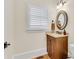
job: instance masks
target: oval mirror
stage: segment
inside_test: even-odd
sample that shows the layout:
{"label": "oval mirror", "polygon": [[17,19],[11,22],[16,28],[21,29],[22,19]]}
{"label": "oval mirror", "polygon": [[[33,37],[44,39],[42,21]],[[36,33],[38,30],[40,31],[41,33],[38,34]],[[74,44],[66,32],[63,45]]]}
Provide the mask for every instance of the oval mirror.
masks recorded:
{"label": "oval mirror", "polygon": [[68,17],[68,16],[66,12],[62,10],[58,12],[60,13],[57,14],[56,20],[56,24],[58,28],[58,29],[62,30],[65,29],[66,25],[67,27]]}

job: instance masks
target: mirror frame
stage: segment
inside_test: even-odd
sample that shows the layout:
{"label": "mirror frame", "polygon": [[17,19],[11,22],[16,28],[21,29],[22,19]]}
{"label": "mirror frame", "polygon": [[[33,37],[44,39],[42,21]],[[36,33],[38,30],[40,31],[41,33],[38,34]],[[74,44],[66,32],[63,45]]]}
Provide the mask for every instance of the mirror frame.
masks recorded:
{"label": "mirror frame", "polygon": [[[58,29],[62,30],[66,28],[68,21],[68,16],[66,12],[62,10],[60,10],[57,15],[56,20],[56,25],[58,28]],[[58,19],[61,13],[62,14],[64,15],[64,22],[63,26],[60,27],[58,21]]]}

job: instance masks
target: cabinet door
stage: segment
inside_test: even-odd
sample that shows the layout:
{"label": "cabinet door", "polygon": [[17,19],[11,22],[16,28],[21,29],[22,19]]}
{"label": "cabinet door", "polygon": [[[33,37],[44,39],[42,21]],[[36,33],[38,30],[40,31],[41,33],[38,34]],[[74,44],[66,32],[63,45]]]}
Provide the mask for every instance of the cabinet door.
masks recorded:
{"label": "cabinet door", "polygon": [[67,48],[68,50],[67,46],[68,42],[67,44],[67,37],[63,37],[56,39],[56,52],[55,52],[58,57],[57,59],[66,59],[67,57]]}
{"label": "cabinet door", "polygon": [[57,50],[56,49],[56,39],[52,37],[51,38],[51,55],[52,53],[51,59],[56,59],[57,55],[56,54]]}
{"label": "cabinet door", "polygon": [[55,50],[54,52],[55,48],[55,38],[51,37],[52,36],[47,35],[47,51],[50,58],[54,57],[54,56]]}
{"label": "cabinet door", "polygon": [[62,42],[62,50],[63,48],[62,53],[62,59],[66,59],[68,56],[68,37],[63,37],[65,38],[61,38],[63,39]]}

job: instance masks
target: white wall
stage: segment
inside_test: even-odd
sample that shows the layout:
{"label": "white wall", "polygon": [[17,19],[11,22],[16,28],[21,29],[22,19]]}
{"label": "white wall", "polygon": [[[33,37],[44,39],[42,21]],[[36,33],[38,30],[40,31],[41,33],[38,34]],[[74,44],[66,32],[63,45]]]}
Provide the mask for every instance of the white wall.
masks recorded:
{"label": "white wall", "polygon": [[14,23],[15,25],[15,18],[14,13],[15,15],[14,8],[15,10],[14,6],[15,7],[14,1],[15,2],[14,0],[3,0],[5,1],[4,4],[4,14],[5,12],[4,17],[4,35],[5,33],[4,37],[5,41],[9,42],[11,45],[7,48],[6,48],[4,52],[6,53],[4,53],[5,57],[3,58],[7,59],[11,59],[14,53],[14,43],[15,35],[14,37],[15,32],[14,28],[15,29]]}
{"label": "white wall", "polygon": [[67,2],[64,6],[57,10],[58,13],[60,10],[63,10],[67,12],[68,16],[68,23],[66,28],[66,32],[69,34],[68,37],[68,42],[69,50],[68,48],[69,52],[69,56],[70,56],[74,59],[74,0],[66,0]]}
{"label": "white wall", "polygon": [[[49,0],[51,1],[47,0],[5,0],[5,41],[9,41],[11,44],[12,45],[8,47],[5,51],[5,58],[7,59],[11,59],[12,56],[20,53],[27,52],[33,50],[39,49],[46,48],[46,44],[45,33],[43,32],[30,32],[26,31],[26,25],[27,27],[26,21],[30,19],[28,19],[29,16],[27,15],[28,11],[28,4],[30,3],[40,6],[38,5],[44,6],[48,6],[49,12],[50,20],[55,19],[56,19],[56,0]],[[73,30],[74,26],[73,28],[74,24],[74,13],[73,0],[70,0],[68,3],[68,4],[61,8],[61,9],[65,10],[68,14],[69,20],[68,19],[68,24],[66,28],[68,33],[69,33],[69,42],[72,43],[74,42],[74,31],[73,33],[74,29]],[[59,11],[58,9],[57,11]],[[49,25],[50,27],[50,24]]]}
{"label": "white wall", "polygon": [[56,4],[54,0],[52,1],[53,0],[48,1],[50,0],[16,0],[16,29],[15,27],[16,31],[16,36],[15,43],[16,41],[15,46],[15,52],[16,50],[15,54],[26,52],[33,50],[39,49],[46,48],[46,43],[45,32],[40,32],[42,31],[38,32],[28,32],[26,29],[27,24],[27,20],[29,20],[29,18],[28,11],[29,13],[28,6],[30,4],[39,6],[43,6],[48,7],[49,12],[50,20],[53,20],[50,18],[56,18],[54,17],[56,13],[55,7],[56,9],[55,5],[56,7],[55,3]]}
{"label": "white wall", "polygon": [[11,45],[6,49],[5,50],[5,59],[12,59],[12,55],[13,56],[17,54],[30,51],[39,49],[46,48],[46,45],[45,32],[30,32],[26,31],[26,26],[27,26],[26,22],[27,24],[26,20],[30,20],[28,18],[27,11],[28,13],[28,4],[30,3],[34,4],[38,6],[41,5],[39,6],[44,6],[48,7],[49,11],[49,16],[51,21],[53,19],[56,13],[55,7],[54,4],[55,6],[55,1],[53,0],[54,1],[50,0],[51,1],[47,0],[38,0],[34,1],[30,0],[5,0],[5,7],[4,5],[5,9],[5,12],[4,10],[5,14],[5,41],[7,41],[11,43]]}
{"label": "white wall", "polygon": [[67,33],[69,33],[69,34],[68,38],[69,37],[68,41],[69,39],[69,44],[73,44],[74,42],[74,0],[67,0],[67,2],[64,6],[57,10],[58,13],[60,10],[63,10],[67,12],[68,16],[68,23],[66,29]]}

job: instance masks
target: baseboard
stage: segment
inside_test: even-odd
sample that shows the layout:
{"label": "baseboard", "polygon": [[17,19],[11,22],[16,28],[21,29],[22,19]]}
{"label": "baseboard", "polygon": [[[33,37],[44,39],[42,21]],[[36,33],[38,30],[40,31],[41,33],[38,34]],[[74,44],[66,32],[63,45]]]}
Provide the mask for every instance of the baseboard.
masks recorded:
{"label": "baseboard", "polygon": [[36,57],[47,54],[46,49],[47,48],[41,48],[43,49],[39,49],[35,50],[22,53],[18,54],[12,57],[14,58],[11,59],[33,59],[31,58]]}

